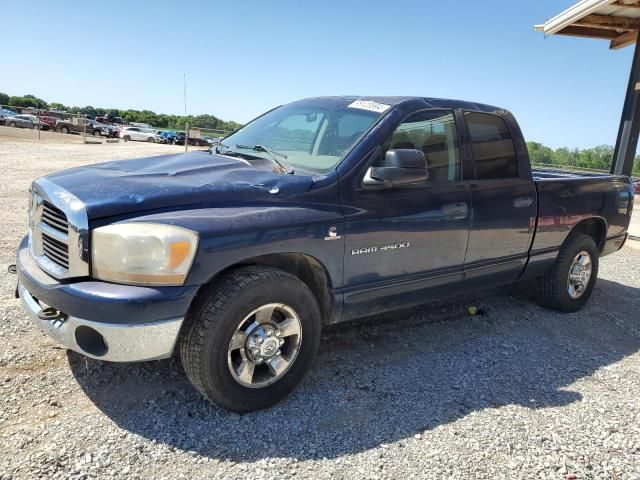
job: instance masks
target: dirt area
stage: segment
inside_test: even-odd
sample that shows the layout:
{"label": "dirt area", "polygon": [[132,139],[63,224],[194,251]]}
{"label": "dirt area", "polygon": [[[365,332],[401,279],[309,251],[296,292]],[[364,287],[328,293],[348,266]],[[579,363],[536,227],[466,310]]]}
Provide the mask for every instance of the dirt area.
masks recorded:
{"label": "dirt area", "polygon": [[[0,127],[0,167],[4,173],[0,189],[2,234],[0,242],[0,479],[65,478],[274,478],[378,479],[431,478],[531,478],[640,480],[640,252],[634,239],[620,252],[602,259],[598,284],[588,305],[578,313],[565,315],[541,308],[528,288],[494,290],[362,323],[335,327],[323,334],[319,358],[299,389],[290,398],[269,410],[243,415],[228,414],[210,405],[190,386],[177,359],[126,365],[94,361],[58,347],[32,324],[13,295],[17,277],[6,272],[27,224],[27,190],[32,179],[53,171],[93,162],[180,152],[184,148],[142,143],[82,145],[78,137],[55,134],[38,143],[27,136],[34,133]],[[479,315],[468,315],[467,306],[477,306]]]}

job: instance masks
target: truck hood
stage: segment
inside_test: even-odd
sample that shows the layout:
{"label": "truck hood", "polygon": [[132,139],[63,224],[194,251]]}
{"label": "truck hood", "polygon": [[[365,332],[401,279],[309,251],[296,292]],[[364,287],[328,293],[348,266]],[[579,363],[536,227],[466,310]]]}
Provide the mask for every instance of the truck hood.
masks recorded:
{"label": "truck hood", "polygon": [[94,220],[100,218],[166,208],[193,206],[241,206],[247,204],[270,204],[307,191],[313,184],[313,177],[307,176],[278,174],[266,169],[248,165],[239,159],[199,151],[183,154],[160,156],[104,163],[69,169],[45,177],[75,195],[85,204],[89,219]]}

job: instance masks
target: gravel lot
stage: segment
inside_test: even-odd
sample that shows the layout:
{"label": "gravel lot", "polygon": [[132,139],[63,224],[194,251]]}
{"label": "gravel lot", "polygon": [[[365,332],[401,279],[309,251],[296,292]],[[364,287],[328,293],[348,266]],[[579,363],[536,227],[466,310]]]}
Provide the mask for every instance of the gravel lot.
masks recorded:
{"label": "gravel lot", "polygon": [[[203,400],[188,383],[177,360],[126,365],[97,362],[57,347],[31,324],[13,296],[16,277],[5,272],[26,229],[27,188],[31,179],[49,172],[89,162],[181,151],[181,147],[135,143],[108,145],[63,144],[55,135],[40,143],[11,136],[0,126],[0,160],[4,181],[0,184],[1,218],[4,229],[0,250],[0,478],[278,478],[600,478],[640,480],[640,250],[634,240],[620,252],[602,260],[599,282],[589,305],[580,313],[565,315],[543,309],[527,296],[526,289],[500,289],[368,322],[336,327],[325,333],[316,365],[293,397],[269,410],[240,416],[220,411]],[[478,306],[482,314],[472,317],[465,312],[468,305]]]}

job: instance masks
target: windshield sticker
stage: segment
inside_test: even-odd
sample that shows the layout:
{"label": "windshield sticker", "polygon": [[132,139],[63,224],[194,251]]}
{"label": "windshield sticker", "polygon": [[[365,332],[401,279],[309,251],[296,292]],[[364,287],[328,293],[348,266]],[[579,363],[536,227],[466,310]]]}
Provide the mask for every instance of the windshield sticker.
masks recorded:
{"label": "windshield sticker", "polygon": [[392,106],[372,101],[357,100],[352,103],[348,105],[348,108],[354,108],[359,109],[366,110],[378,113],[382,113],[388,110]]}

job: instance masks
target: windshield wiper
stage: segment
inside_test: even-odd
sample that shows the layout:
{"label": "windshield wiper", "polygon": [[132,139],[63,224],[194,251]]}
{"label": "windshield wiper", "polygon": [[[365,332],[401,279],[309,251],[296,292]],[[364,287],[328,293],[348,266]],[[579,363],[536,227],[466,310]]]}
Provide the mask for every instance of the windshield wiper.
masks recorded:
{"label": "windshield wiper", "polygon": [[222,147],[228,149],[229,149],[229,146],[220,141],[212,145],[211,148],[216,154],[219,154],[220,152],[220,147]]}
{"label": "windshield wiper", "polygon": [[278,158],[278,157],[286,159],[288,157],[284,154],[276,151],[262,145],[248,145],[236,144],[235,147],[239,149],[245,149],[257,151],[266,153],[270,156],[271,160],[277,164],[284,173],[291,174],[295,173],[293,168]]}

